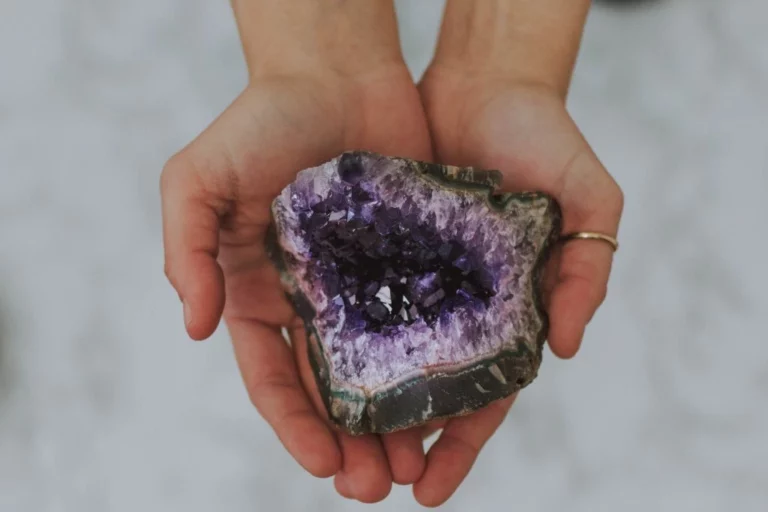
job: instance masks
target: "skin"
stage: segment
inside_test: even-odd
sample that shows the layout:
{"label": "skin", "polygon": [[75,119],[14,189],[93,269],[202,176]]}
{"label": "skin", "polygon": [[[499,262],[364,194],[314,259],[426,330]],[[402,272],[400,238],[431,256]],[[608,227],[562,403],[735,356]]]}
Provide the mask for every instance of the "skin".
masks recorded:
{"label": "skin", "polygon": [[[250,75],[249,85],[224,113],[166,164],[161,179],[166,274],[181,298],[187,332],[196,341],[210,337],[223,317],[229,331],[246,388],[253,403],[297,462],[316,477],[334,477],[335,488],[342,496],[368,503],[385,499],[393,483],[412,484],[416,500],[428,507],[446,502],[467,475],[482,448],[505,417],[515,397],[498,402],[470,416],[389,435],[350,437],[330,427],[308,366],[302,327],[284,296],[276,273],[262,248],[272,200],[299,170],[326,161],[347,149],[364,149],[384,154],[502,170],[511,189],[538,189],[556,196],[564,210],[565,231],[590,230],[616,235],[622,208],[621,191],[597,159],[565,110],[565,97],[588,5],[585,0],[449,0],[435,58],[417,89],[402,59],[392,1],[358,2],[332,0],[234,0],[233,6]],[[575,355],[588,322],[604,298],[612,257],[610,247],[599,242],[581,241],[565,244],[548,271],[548,308],[552,321],[549,344],[561,358]],[[439,432],[439,437],[425,457],[422,439]],[[291,335],[290,347],[280,334],[283,326]]]}
{"label": "skin", "polygon": [[[554,196],[563,208],[564,232],[595,231],[616,236],[623,207],[623,194],[592,150],[565,109],[565,100],[589,3],[581,0],[489,1],[449,0],[436,55],[419,86],[428,119],[436,160],[445,163],[501,170],[507,190],[541,190]],[[546,278],[546,305],[551,321],[548,342],[555,355],[568,359],[577,353],[587,324],[605,298],[613,254],[609,245],[594,241],[578,241],[561,245],[551,259]],[[467,475],[484,444],[501,424],[513,400],[507,400],[470,416],[448,421],[427,455],[426,469],[414,488],[415,498],[423,505],[436,506],[446,502]]]}

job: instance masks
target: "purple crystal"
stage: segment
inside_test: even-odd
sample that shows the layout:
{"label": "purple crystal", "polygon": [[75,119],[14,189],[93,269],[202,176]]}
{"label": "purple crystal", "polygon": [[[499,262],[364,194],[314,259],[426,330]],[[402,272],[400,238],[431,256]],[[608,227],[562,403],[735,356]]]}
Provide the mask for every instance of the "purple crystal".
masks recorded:
{"label": "purple crystal", "polygon": [[[317,379],[332,417],[352,431],[387,431],[461,413],[512,393],[531,380],[538,366],[547,321],[538,294],[540,268],[547,248],[559,231],[559,211],[555,202],[540,193],[503,197],[494,196],[498,174],[435,165],[353,151],[318,167],[302,171],[272,204],[283,281],[298,307],[307,324]],[[479,397],[461,398],[463,391],[438,399],[424,386],[435,378],[429,368],[443,368],[441,377],[466,381]],[[393,387],[409,381],[411,402],[390,398],[395,408],[388,413],[384,401]],[[407,411],[413,400],[424,400],[422,415]]]}

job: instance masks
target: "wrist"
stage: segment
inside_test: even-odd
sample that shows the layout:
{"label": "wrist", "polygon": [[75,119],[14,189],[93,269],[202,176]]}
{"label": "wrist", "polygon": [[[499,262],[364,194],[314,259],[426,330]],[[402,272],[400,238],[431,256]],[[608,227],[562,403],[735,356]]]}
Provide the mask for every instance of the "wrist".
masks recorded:
{"label": "wrist", "polygon": [[340,2],[332,0],[232,0],[251,81],[274,75],[287,75],[324,74],[345,77],[366,75],[384,69],[405,65],[399,44],[396,19],[392,0],[380,0],[360,2]]}
{"label": "wrist", "polygon": [[469,0],[448,0],[436,52],[430,69],[510,83],[554,90],[562,97],[566,95],[577,55],[590,0],[488,0],[481,2]]}

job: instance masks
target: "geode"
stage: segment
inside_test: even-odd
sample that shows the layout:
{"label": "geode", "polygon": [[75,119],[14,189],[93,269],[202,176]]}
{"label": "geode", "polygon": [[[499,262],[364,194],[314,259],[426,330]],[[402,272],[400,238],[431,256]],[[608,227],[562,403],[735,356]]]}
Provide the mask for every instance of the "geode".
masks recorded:
{"label": "geode", "polygon": [[472,412],[527,386],[538,374],[548,322],[540,297],[542,269],[550,248],[560,235],[561,214],[557,202],[543,193],[499,194],[501,173],[433,164],[357,151],[348,152],[320,166],[301,171],[272,203],[273,224],[267,241],[270,254],[280,271],[283,286],[306,326],[309,360],[330,418],[350,434],[385,433]]}

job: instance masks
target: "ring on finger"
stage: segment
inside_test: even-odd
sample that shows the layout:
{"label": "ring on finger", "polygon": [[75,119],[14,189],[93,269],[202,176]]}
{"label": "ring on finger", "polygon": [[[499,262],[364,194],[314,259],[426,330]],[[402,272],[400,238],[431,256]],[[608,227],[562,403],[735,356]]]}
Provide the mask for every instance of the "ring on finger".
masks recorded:
{"label": "ring on finger", "polygon": [[560,241],[565,242],[572,240],[595,240],[609,244],[614,252],[618,251],[619,245],[618,241],[615,237],[597,232],[582,231],[568,234],[562,236]]}

